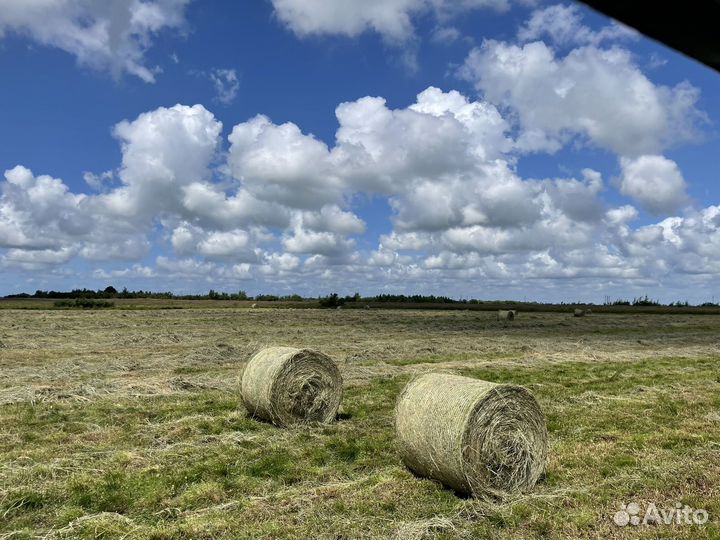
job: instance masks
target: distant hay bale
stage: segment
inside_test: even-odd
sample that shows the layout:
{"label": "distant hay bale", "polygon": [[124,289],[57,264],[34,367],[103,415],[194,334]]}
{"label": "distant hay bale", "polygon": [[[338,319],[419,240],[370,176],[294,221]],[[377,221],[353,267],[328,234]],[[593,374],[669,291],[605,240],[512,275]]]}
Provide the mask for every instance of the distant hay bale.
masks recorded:
{"label": "distant hay bale", "polygon": [[500,321],[511,321],[515,319],[516,315],[516,311],[514,310],[498,310],[497,315],[497,320]]}
{"label": "distant hay bale", "polygon": [[592,314],[592,309],[590,308],[586,308],[585,310],[585,314],[588,315]]}
{"label": "distant hay bale", "polygon": [[573,314],[575,318],[576,317],[583,317],[586,315],[586,311],[583,309],[575,309]]}
{"label": "distant hay bale", "polygon": [[251,308],[257,308],[257,304],[255,303],[254,302],[251,306]]}
{"label": "distant hay bale", "polygon": [[336,365],[332,359],[324,354],[307,349],[299,349],[287,347],[270,347],[262,350],[253,356],[247,365],[242,378],[242,396],[245,406],[251,414],[282,426],[308,422],[329,423],[335,419],[342,397],[342,378]]}
{"label": "distant hay bale", "polygon": [[494,383],[450,374],[430,373],[421,376],[408,383],[398,399],[395,422],[398,449],[402,460],[411,470],[420,476],[432,478],[461,493],[477,496],[501,496],[506,493],[527,490],[533,487],[544,472],[548,449],[548,437],[544,417],[539,405],[530,392],[521,386]]}

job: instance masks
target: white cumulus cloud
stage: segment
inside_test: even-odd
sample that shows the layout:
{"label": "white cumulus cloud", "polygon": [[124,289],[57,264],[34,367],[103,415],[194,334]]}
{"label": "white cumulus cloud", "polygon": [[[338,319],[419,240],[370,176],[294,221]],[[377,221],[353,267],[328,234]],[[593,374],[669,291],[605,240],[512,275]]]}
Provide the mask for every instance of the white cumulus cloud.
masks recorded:
{"label": "white cumulus cloud", "polygon": [[141,114],[136,120],[121,122],[115,126],[114,133],[121,143],[123,154],[119,177],[123,186],[102,197],[109,211],[121,216],[140,216],[153,217],[159,210],[176,211],[182,207],[182,187],[207,179],[210,175],[209,167],[217,148],[222,125],[214,116],[201,105],[192,106],[178,105],[170,108],[161,107],[153,111]]}
{"label": "white cumulus cloud", "polygon": [[375,31],[389,41],[403,42],[413,38],[415,34],[413,17],[429,12],[442,20],[472,9],[489,8],[501,11],[509,8],[510,0],[365,0],[361,2],[353,0],[336,0],[329,2],[322,0],[272,0],[277,18],[299,36],[326,34],[334,34],[354,37],[366,31]]}
{"label": "white cumulus cloud", "polygon": [[214,86],[217,100],[224,105],[228,105],[236,99],[239,89],[239,79],[235,69],[228,69],[216,68],[210,71],[209,76]]}
{"label": "white cumulus cloud", "polygon": [[598,30],[594,30],[583,24],[579,6],[575,4],[566,5],[558,4],[535,10],[529,19],[518,31],[518,37],[522,42],[534,41],[545,36],[550,38],[556,45],[581,44],[599,45],[603,41],[637,38],[638,34],[633,30],[614,21]]}
{"label": "white cumulus cloud", "polygon": [[275,17],[285,26],[299,37],[331,35],[353,38],[368,31],[380,35],[384,42],[400,51],[400,60],[410,72],[418,70],[417,55],[419,40],[416,30],[416,18],[430,16],[445,29],[435,34],[435,41],[450,41],[459,36],[459,32],[450,30],[445,23],[458,15],[472,10],[487,9],[502,12],[509,8],[511,0],[325,0],[272,0]]}
{"label": "white cumulus cloud", "polygon": [[[235,125],[225,145],[221,138],[222,124],[201,105],[162,107],[119,123],[114,131],[122,150],[121,166],[106,174],[85,177],[100,185],[99,194],[74,194],[61,179],[34,174],[22,165],[6,171],[0,186],[0,267],[13,272],[62,270],[75,257],[89,261],[125,259],[131,262],[126,269],[96,270],[95,279],[152,280],[162,289],[186,283],[236,287],[239,281],[254,280],[282,290],[315,293],[320,284],[338,281],[351,288],[449,291],[463,282],[507,290],[514,282],[551,283],[659,283],[688,275],[707,281],[720,267],[720,210],[715,207],[692,209],[679,165],[657,153],[619,155],[621,174],[615,181],[605,182],[600,171],[587,168],[560,177],[525,178],[518,171],[519,151],[513,125],[517,118],[502,105],[431,87],[419,93],[414,103],[393,110],[382,97],[365,97],[338,105],[336,139],[327,144],[292,123],[276,124],[262,114]],[[388,229],[377,238],[368,235],[361,205],[377,199],[389,204]],[[613,190],[632,199],[632,204],[608,205]],[[639,209],[664,216],[660,222],[645,219],[638,225]],[[151,252],[160,253],[153,263],[142,260]]]}
{"label": "white cumulus cloud", "polygon": [[520,132],[517,143],[518,149],[532,151],[556,151],[577,135],[593,144],[627,156],[655,153],[675,144],[692,140],[704,115],[695,107],[700,91],[685,81],[672,88],[652,83],[635,63],[629,51],[618,47],[602,48],[591,45],[579,47],[560,57],[545,42],[537,41],[520,45],[489,40],[470,52],[459,72],[462,77],[472,82],[485,98],[494,103],[511,109],[517,116]]}
{"label": "white cumulus cloud", "polygon": [[260,115],[246,122],[236,125],[228,138],[231,143],[228,160],[232,174],[241,181],[246,189],[254,196],[262,200],[273,201],[298,208],[317,208],[340,200],[342,187],[340,181],[333,173],[328,160],[329,154],[327,146],[312,136],[304,134],[294,123],[275,125],[267,117]]}
{"label": "white cumulus cloud", "polygon": [[620,180],[620,192],[634,199],[644,208],[653,214],[667,214],[679,210],[689,202],[688,196],[686,192],[686,183],[678,166],[674,161],[659,155],[643,155],[636,158],[621,158],[621,164],[622,174]]}
{"label": "white cumulus cloud", "polygon": [[0,6],[0,39],[10,32],[25,36],[43,45],[59,48],[75,56],[79,64],[101,70],[109,70],[115,77],[125,73],[136,76],[147,82],[154,82],[158,68],[146,65],[145,54],[152,45],[153,38],[164,29],[180,28],[184,23],[184,9],[189,0],[114,0],[110,2],[93,0],[4,0]]}

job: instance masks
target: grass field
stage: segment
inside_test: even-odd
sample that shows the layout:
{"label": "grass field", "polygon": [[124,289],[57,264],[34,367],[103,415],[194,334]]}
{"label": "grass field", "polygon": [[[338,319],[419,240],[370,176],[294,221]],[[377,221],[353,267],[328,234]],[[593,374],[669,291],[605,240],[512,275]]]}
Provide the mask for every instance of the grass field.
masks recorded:
{"label": "grass field", "polygon": [[[71,538],[309,537],[338,538],[570,537],[575,538],[720,538],[720,315],[595,314],[579,319],[564,313],[524,313],[509,326],[495,321],[493,313],[480,311],[221,309],[204,308],[79,311],[0,309],[0,538],[66,537]],[[545,410],[552,444],[547,474],[533,492],[501,501],[464,499],[430,480],[416,478],[401,465],[393,446],[393,408],[400,389],[413,375],[434,369],[496,381],[521,383],[531,389]],[[338,360],[345,380],[345,396],[339,421],[329,426],[280,429],[247,417],[238,392],[243,366],[254,350],[267,345],[313,346]],[[678,502],[709,513],[707,524],[618,526],[611,519],[624,503],[673,509]]]}
{"label": "grass field", "polygon": [[[360,300],[361,301],[344,303],[343,309],[362,309],[369,307],[376,309],[392,309],[460,311],[488,311],[495,312],[500,309],[513,309],[528,313],[572,313],[575,308],[590,308],[596,313],[606,313],[636,315],[640,314],[707,315],[720,315],[720,307],[715,305],[706,306],[628,305],[547,304],[527,302],[489,301],[473,303],[382,302]],[[288,309],[317,309],[321,307],[320,301],[307,299],[302,301],[282,300],[277,301],[190,299],[128,298],[109,298],[104,301],[111,302],[113,309],[124,310],[153,309],[246,309],[254,305],[259,308]],[[0,309],[44,310],[55,309],[67,309],[67,306],[55,306],[59,299],[43,298],[6,298],[0,298]],[[75,302],[67,299],[59,302]]]}

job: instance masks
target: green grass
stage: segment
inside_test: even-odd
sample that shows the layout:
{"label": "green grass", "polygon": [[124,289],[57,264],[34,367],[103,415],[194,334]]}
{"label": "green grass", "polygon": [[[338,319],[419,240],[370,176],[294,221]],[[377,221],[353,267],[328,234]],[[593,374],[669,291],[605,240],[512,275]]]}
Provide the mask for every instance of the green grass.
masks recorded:
{"label": "green grass", "polygon": [[[151,399],[101,400],[89,405],[72,402],[4,407],[2,426],[21,442],[1,447],[4,463],[19,465],[12,475],[18,488],[7,491],[0,507],[4,530],[29,537],[41,530],[59,530],[80,516],[117,513],[130,519],[113,521],[110,532],[152,537],[190,537],[199,532],[237,536],[315,536],[323,520],[337,516],[337,534],[391,536],[399,521],[420,520],[444,513],[450,516],[485,509],[429,481],[415,478],[400,465],[393,448],[392,415],[395,398],[406,377],[378,380],[346,392],[345,419],[332,426],[283,430],[245,417],[238,401],[219,391]],[[718,466],[709,461],[710,442],[719,438],[720,430],[703,419],[720,408],[717,382],[708,377],[717,359],[685,361],[668,359],[619,365],[566,364],[557,369],[466,369],[463,374],[500,382],[516,382],[531,387],[545,409],[553,447],[549,471],[533,498],[493,506],[482,520],[455,518],[471,535],[574,536],[597,529],[609,531],[598,514],[612,502],[643,498],[649,488],[657,501],[672,501],[695,495],[695,503],[717,515],[720,506],[709,490],[692,492],[687,487],[718,483]],[[671,388],[681,371],[684,385],[694,388],[692,395],[676,395]],[[651,372],[656,374],[642,399],[634,397]],[[298,503],[307,519],[297,520]],[[687,534],[702,535],[703,531],[692,529]]]}
{"label": "green grass", "polygon": [[[8,356],[0,357],[7,397],[0,409],[0,538],[64,537],[68,538],[327,537],[383,537],[594,538],[719,537],[720,433],[720,358],[709,349],[692,349],[716,339],[687,324],[688,341],[677,348],[660,345],[665,336],[648,324],[643,331],[655,349],[632,344],[637,340],[616,341],[599,361],[584,357],[578,346],[577,329],[558,324],[527,328],[529,337],[518,342],[508,331],[482,328],[472,314],[408,316],[399,312],[389,320],[370,319],[357,332],[367,333],[367,354],[356,366],[340,362],[347,383],[340,420],[332,425],[281,429],[247,417],[237,391],[236,375],[246,355],[231,333],[262,334],[271,314],[237,327],[233,318],[217,320],[214,311],[187,321],[181,312],[161,312],[160,327],[183,337],[125,350],[124,356],[77,351],[73,357],[62,343],[58,371],[52,371],[51,341],[34,343],[38,348],[23,349],[16,333],[3,330],[0,339],[10,343]],[[547,474],[533,492],[501,501],[465,499],[431,480],[414,477],[399,461],[394,447],[393,412],[397,395],[416,370],[439,369],[488,380],[526,385],[539,400],[547,418],[551,447]],[[672,508],[676,501],[709,511],[711,521],[705,526],[616,527],[611,517],[621,504],[634,501]],[[137,318],[126,330],[102,326],[118,314],[65,313],[56,315],[82,321],[91,329],[86,349],[111,351],[110,342],[149,329]],[[181,349],[193,324],[228,328],[211,337],[216,345]],[[29,400],[9,391],[18,383],[29,386],[42,383],[64,391]],[[81,394],[63,374],[79,365],[95,391]],[[456,349],[458,324],[464,325],[468,344],[484,336],[483,349],[462,353]],[[309,317],[294,321],[304,345],[311,330],[325,322]],[[193,385],[171,386],[179,372]],[[63,325],[67,320],[60,318],[32,324]],[[353,341],[344,352],[348,358],[357,353]],[[597,326],[613,326],[606,320],[598,320]],[[436,329],[428,335],[425,324]]]}

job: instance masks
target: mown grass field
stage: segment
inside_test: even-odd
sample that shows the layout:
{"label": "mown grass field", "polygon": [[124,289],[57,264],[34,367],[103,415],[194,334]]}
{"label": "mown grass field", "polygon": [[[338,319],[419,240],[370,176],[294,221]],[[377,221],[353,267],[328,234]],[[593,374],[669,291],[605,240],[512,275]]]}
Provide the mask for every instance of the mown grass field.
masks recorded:
{"label": "mown grass field", "polygon": [[[495,322],[493,313],[477,311],[203,309],[75,310],[0,310],[0,538],[194,538],[287,537],[356,538],[554,537],[577,538],[720,538],[720,315],[595,314],[579,319],[564,313],[523,313],[512,325]],[[552,448],[547,475],[533,492],[497,502],[462,498],[432,481],[415,477],[401,465],[393,446],[393,408],[400,389],[414,374],[436,370],[528,386],[537,397],[547,416]],[[282,429],[248,418],[239,396],[240,373],[253,351],[267,345],[313,346],[338,360],[345,380],[345,397],[339,422],[329,426]],[[611,518],[621,505],[632,502],[673,509],[677,502],[709,512],[706,525],[617,526]]]}

